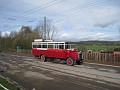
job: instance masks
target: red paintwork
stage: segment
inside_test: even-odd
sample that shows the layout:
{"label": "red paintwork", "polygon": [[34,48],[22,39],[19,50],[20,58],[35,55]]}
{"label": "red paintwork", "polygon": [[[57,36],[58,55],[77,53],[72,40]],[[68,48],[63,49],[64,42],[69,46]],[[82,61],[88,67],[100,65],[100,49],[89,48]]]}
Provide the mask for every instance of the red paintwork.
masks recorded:
{"label": "red paintwork", "polygon": [[76,49],[72,50],[62,49],[57,49],[49,48],[45,50],[46,49],[39,49],[39,50],[36,48],[32,48],[32,51],[33,55],[38,56],[42,55],[42,54],[46,57],[58,58],[63,59],[67,59],[69,57],[73,58],[74,60],[78,60],[78,51],[77,53]]}

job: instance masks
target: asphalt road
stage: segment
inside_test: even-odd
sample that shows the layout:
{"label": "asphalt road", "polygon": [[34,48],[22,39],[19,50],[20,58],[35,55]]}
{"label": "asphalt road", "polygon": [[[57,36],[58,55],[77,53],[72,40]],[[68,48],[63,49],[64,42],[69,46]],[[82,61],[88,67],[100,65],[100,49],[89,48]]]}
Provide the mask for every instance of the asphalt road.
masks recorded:
{"label": "asphalt road", "polygon": [[33,57],[16,55],[8,54],[4,53],[0,53],[0,71],[5,71],[0,73],[5,77],[9,78],[14,81],[19,85],[20,85],[21,89],[29,90],[120,90],[120,67],[104,66],[105,65],[88,64],[86,63],[82,65],[69,66],[65,64],[61,64],[50,62],[41,62],[40,60]]}

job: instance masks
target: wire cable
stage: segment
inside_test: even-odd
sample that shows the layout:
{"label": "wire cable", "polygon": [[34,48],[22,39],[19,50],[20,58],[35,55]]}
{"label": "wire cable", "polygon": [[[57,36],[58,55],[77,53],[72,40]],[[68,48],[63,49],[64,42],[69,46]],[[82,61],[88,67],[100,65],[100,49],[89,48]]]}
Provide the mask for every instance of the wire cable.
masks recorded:
{"label": "wire cable", "polygon": [[[44,9],[59,3],[58,4],[66,0],[57,1],[58,0],[52,1],[41,6],[39,6],[35,8],[25,12],[19,15],[17,15],[17,16],[13,17],[13,19],[17,19],[26,16],[39,10],[41,10]],[[56,3],[55,1],[57,1]]]}
{"label": "wire cable", "polygon": [[[74,13],[72,12],[79,11],[84,9],[88,9],[97,5],[98,7],[98,5],[102,5],[107,3],[110,2],[109,0],[108,2],[103,0],[103,1],[98,2],[98,1],[86,4],[82,5],[80,5],[76,7],[62,11],[56,13],[58,14],[55,15],[60,15]],[[50,16],[53,15],[52,13]]]}
{"label": "wire cable", "polygon": [[[52,1],[47,3],[40,6],[39,6],[27,11],[20,14],[8,19],[9,20],[7,20],[2,23],[4,24],[4,22],[7,24],[8,23],[8,24],[12,24],[10,22],[12,21],[16,21],[16,19],[21,18],[25,16],[35,12],[39,10],[41,10],[47,8],[56,4],[58,4],[66,0],[59,0],[61,1],[55,0]],[[57,1],[57,2],[56,3],[56,1]],[[8,22],[7,22],[7,21],[8,21]]]}

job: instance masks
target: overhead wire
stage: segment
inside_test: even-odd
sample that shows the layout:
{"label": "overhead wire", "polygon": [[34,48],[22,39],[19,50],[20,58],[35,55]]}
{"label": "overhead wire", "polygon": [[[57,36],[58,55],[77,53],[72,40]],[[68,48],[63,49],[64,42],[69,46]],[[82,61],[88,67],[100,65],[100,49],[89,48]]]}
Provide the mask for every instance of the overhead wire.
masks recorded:
{"label": "overhead wire", "polygon": [[[66,0],[59,0],[61,1],[55,0],[52,1],[47,3],[36,7],[27,11],[24,12],[13,17],[11,17],[7,20],[4,22],[9,24],[11,21],[16,21],[16,19],[21,18],[32,13],[36,12],[36,11],[44,9],[56,4],[58,4]],[[8,22],[7,23],[7,21],[8,21]],[[3,22],[3,24],[4,24],[4,23]]]}
{"label": "overhead wire", "polygon": [[57,0],[54,0],[52,1],[42,5],[40,5],[36,7],[29,10],[23,12],[13,17],[18,17],[30,12],[36,9],[38,9],[48,4],[55,2]]}
{"label": "overhead wire", "polygon": [[[59,0],[61,1],[54,0],[50,2],[43,5],[37,7],[33,9],[27,11],[19,15],[15,16],[15,19],[19,19],[18,18],[26,16],[37,11],[47,8],[56,4],[58,4],[66,0]],[[56,3],[56,1],[57,1],[57,2]],[[14,17],[13,18],[14,20]]]}
{"label": "overhead wire", "polygon": [[[63,10],[63,11],[57,12],[58,15],[64,14],[65,15],[65,14],[69,14],[75,12],[75,11],[80,11],[84,9],[88,9],[97,5],[106,4],[107,2],[106,0],[103,0],[98,2],[97,0],[96,2],[91,2],[87,4],[81,5],[69,9],[71,9]],[[37,11],[39,10],[41,10],[51,6],[57,4],[66,0],[61,0],[61,1],[54,2],[55,0],[52,1],[48,3],[45,4],[40,7],[39,5],[38,7],[32,9],[20,14],[18,16],[15,16],[15,20],[21,17],[23,17],[28,15]],[[14,18],[12,18],[13,20],[12,21],[14,21]],[[33,22],[32,19],[31,22]],[[53,3],[54,2],[54,3]],[[30,20],[29,20],[30,21]]]}
{"label": "overhead wire", "polygon": [[107,4],[111,2],[112,1],[106,1],[104,2],[96,3],[92,5],[92,4],[88,6],[79,8],[71,11],[69,12],[66,13],[68,14],[72,14],[74,12],[78,12],[86,10],[92,8],[96,6]]}
{"label": "overhead wire", "polygon": [[[72,12],[79,11],[84,9],[88,9],[97,5],[102,5],[106,3],[111,2],[109,1],[103,0],[99,2],[98,1],[89,3],[87,4],[77,6],[73,8],[68,9],[63,11],[57,12],[56,16],[57,15],[62,15],[65,14],[63,15],[67,14],[74,13]],[[53,15],[52,13],[51,15]]]}
{"label": "overhead wire", "polygon": [[[57,15],[68,14],[71,12],[71,13],[78,10],[85,9],[86,8],[94,7],[95,5],[104,4],[106,2],[105,0],[100,1],[99,3],[97,0],[96,2],[92,2],[87,4],[84,4],[84,5],[79,5],[80,6],[74,7],[75,8],[68,9],[60,12],[57,12]],[[55,4],[57,4],[57,3],[63,2],[64,0],[57,2],[41,8],[37,10],[35,10],[35,8],[31,10],[27,11],[27,13],[24,14],[24,13],[19,15],[17,18],[19,18],[19,16],[21,17],[24,17],[24,16],[28,15],[37,11],[46,8]],[[15,20],[15,19],[11,19],[11,20]],[[47,5],[48,3],[44,5]],[[36,7],[36,9],[39,7]],[[50,16],[54,14],[51,14]],[[53,2],[53,1],[50,1]],[[21,15],[23,15],[21,16]],[[50,2],[49,2],[50,3]],[[32,21],[31,21],[32,22]]]}
{"label": "overhead wire", "polygon": [[[106,0],[104,0],[100,1],[98,3],[98,1],[87,3],[89,4],[80,5],[73,8],[68,9],[60,12],[57,12],[57,15],[68,14],[71,12],[72,13],[75,11],[84,9],[88,8],[93,7],[96,5],[100,5],[106,3]],[[49,16],[55,15],[53,14],[49,14]],[[28,22],[32,22],[34,21],[30,21]]]}
{"label": "overhead wire", "polygon": [[[47,8],[48,6],[51,6],[56,4],[65,1],[65,0],[58,1],[58,0],[53,0],[53,1],[47,3],[36,7],[27,11],[23,12],[13,17],[10,17],[10,18],[9,17],[7,21],[15,21],[17,19],[21,17],[24,17],[24,16],[28,15],[36,11]],[[51,4],[49,5],[49,4]],[[36,10],[36,9],[38,9]],[[56,1],[57,1],[57,2]],[[53,3],[53,4],[52,4]],[[47,5],[48,5],[48,6]]]}

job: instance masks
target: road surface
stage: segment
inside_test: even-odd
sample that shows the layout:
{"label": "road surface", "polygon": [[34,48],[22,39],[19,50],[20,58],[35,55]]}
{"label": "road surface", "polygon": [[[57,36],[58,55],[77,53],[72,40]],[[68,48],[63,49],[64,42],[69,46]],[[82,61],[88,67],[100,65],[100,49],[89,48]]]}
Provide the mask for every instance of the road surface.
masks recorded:
{"label": "road surface", "polygon": [[5,71],[1,73],[3,76],[8,78],[12,80],[18,84],[21,88],[21,90],[23,89],[24,90],[120,90],[120,67],[104,66],[105,65],[88,64],[86,63],[82,65],[69,66],[65,64],[61,64],[50,62],[43,62],[39,60],[41,59],[37,59],[33,57],[27,56],[23,56],[10,54],[4,53],[0,53],[0,71]]}

